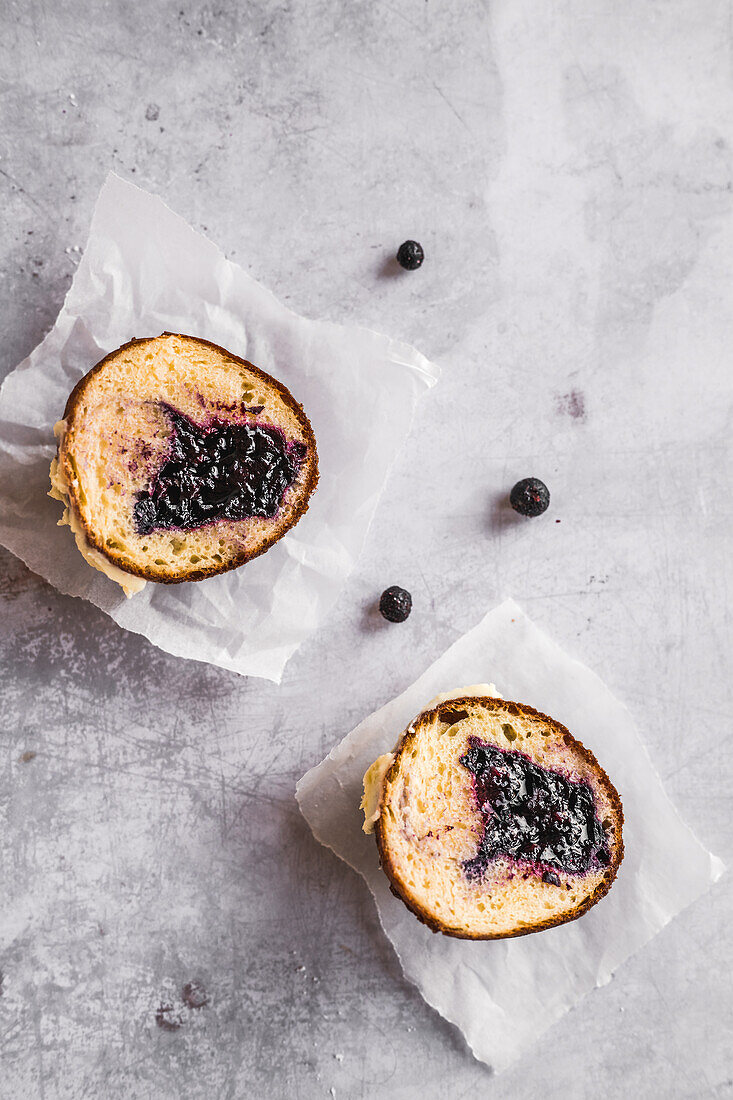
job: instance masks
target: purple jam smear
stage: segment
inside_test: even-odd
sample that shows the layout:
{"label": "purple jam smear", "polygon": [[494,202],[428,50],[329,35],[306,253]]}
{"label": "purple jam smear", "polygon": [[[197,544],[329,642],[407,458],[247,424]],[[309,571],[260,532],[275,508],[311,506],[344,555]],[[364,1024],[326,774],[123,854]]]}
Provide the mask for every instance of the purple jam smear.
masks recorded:
{"label": "purple jam smear", "polygon": [[610,859],[604,830],[595,813],[593,793],[586,782],[568,780],[558,772],[540,767],[520,752],[504,750],[471,737],[468,751],[459,760],[473,775],[474,791],[483,820],[483,831],[476,856],[462,864],[468,878],[482,878],[491,862],[500,856],[508,856],[521,863],[530,863],[544,881],[559,885],[555,870],[577,875],[608,866]]}
{"label": "purple jam smear", "polygon": [[180,413],[166,406],[173,428],[170,452],[146,491],[139,493],[133,512],[137,532],[143,536],[157,529],[194,529],[220,519],[239,520],[256,516],[272,518],[276,515],[285,492],[295,479],[298,466],[307,452],[302,443],[287,444],[282,432],[273,427],[256,424],[233,424],[214,420],[206,427],[201,427]]}

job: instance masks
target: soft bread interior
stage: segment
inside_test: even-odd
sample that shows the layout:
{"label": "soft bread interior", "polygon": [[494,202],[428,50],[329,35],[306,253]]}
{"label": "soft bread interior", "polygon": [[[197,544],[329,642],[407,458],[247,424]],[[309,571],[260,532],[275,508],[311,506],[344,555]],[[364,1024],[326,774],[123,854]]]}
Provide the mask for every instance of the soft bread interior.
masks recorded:
{"label": "soft bread interior", "polygon": [[[66,429],[59,446],[59,466],[71,506],[84,529],[89,544],[121,569],[153,580],[184,580],[221,571],[258,554],[291,526],[316,477],[317,459],[309,422],[296,402],[269,379],[218,348],[186,336],[167,335],[126,345],[85,378],[67,406]],[[200,424],[212,421],[273,425],[282,431],[288,443],[301,442],[307,449],[293,484],[286,489],[278,514],[273,518],[220,519],[193,530],[163,529],[140,535],[135,528],[133,510],[139,493],[144,491],[169,452],[173,428],[165,404]]]}
{"label": "soft bread interior", "polygon": [[[362,830],[368,834],[373,833],[375,825],[381,813],[381,802],[384,780],[395,759],[395,752],[383,754],[374,761],[363,777],[363,794],[361,806],[365,818]],[[433,698],[424,710],[430,710],[442,703],[460,697],[473,696],[502,698],[494,684],[482,683],[440,693]]]}
{"label": "soft bread interior", "polygon": [[[120,569],[90,544],[80,520],[70,503],[68,486],[56,456],[52,461],[50,471],[51,489],[47,495],[65,504],[62,516],[58,521],[58,526],[68,525],[73,533],[77,547],[82,556],[92,568],[101,572],[122,587],[123,591],[128,598],[145,588],[146,581]],[[66,421],[59,421],[54,429],[56,436],[62,439],[66,429]]]}
{"label": "soft bread interior", "polygon": [[376,830],[383,865],[399,894],[422,917],[449,934],[479,937],[496,937],[519,934],[568,919],[615,873],[615,866],[578,875],[557,871],[559,885],[542,881],[541,873],[506,856],[493,859],[482,878],[467,877],[462,865],[476,856],[483,831],[483,818],[476,801],[471,774],[460,762],[473,737],[502,749],[520,751],[542,767],[558,770],[574,781],[586,781],[593,794],[596,815],[603,824],[612,853],[619,845],[621,824],[615,792],[596,762],[570,737],[570,745],[554,725],[538,714],[518,714],[516,705],[498,700],[460,699],[450,714],[450,703],[420,716],[405,734],[384,780]]}

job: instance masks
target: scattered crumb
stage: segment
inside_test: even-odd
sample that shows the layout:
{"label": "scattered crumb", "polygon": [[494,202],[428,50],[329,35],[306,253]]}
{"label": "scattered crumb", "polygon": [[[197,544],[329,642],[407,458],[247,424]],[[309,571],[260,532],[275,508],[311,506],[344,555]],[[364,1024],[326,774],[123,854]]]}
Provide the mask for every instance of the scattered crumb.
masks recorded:
{"label": "scattered crumb", "polygon": [[154,103],[149,103],[144,114],[147,121],[157,121],[159,117],[160,109],[158,105]]}
{"label": "scattered crumb", "polygon": [[577,390],[573,390],[568,393],[556,396],[556,409],[559,414],[570,416],[573,419],[583,420],[586,416],[585,401],[585,397],[582,391]]}
{"label": "scattered crumb", "polygon": [[37,754],[35,751],[30,750],[25,752],[19,757],[19,761],[23,763],[27,763],[31,761],[36,758]]}

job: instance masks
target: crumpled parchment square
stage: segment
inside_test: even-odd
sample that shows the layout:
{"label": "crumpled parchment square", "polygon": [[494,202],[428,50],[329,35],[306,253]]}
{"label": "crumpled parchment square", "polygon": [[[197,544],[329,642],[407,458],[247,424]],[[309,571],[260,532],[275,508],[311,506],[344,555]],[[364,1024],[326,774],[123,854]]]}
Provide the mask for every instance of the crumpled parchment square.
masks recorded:
{"label": "crumpled parchment square", "polygon": [[[90,600],[125,628],[141,634],[166,651],[279,682],[287,660],[324,618],[356,561],[391,464],[407,434],[417,399],[437,381],[438,370],[412,347],[365,329],[309,320],[295,314],[158,199],[111,173],[100,192],[84,254],[55,326],[38,347],[6,379],[0,392],[0,542],[62,592]],[[208,339],[249,360],[284,382],[304,407],[313,425],[319,451],[320,483],[301,522],[264,555],[239,569],[207,580],[176,585],[151,584],[128,601],[118,586],[84,562],[67,527],[57,528],[62,506],[47,497],[49,464],[56,448],[52,430],[75,383],[103,356],[133,338],[155,336],[166,330]]]}
{"label": "crumpled parchment square", "polygon": [[[365,719],[297,784],[297,800],[315,836],[364,877],[375,899],[382,927],[396,950],[404,972],[431,1006],[461,1029],[475,1056],[499,1072],[509,1066],[546,1030],[595,987],[605,985],[622,962],[654,937],[674,916],[708,889],[723,874],[723,863],[701,846],[670,803],[629,713],[594,672],[572,658],[529,620],[512,600],[505,601],[440,656],[410,688]],[[360,807],[363,773],[377,756],[392,749],[403,729],[436,694],[469,684],[494,682],[504,698],[528,704],[558,719],[594,753],[618,790],[623,804],[625,856],[611,892],[579,920],[528,936],[494,941],[464,941],[433,933],[423,925],[390,892],[387,878],[380,869],[374,837],[363,834]]]}

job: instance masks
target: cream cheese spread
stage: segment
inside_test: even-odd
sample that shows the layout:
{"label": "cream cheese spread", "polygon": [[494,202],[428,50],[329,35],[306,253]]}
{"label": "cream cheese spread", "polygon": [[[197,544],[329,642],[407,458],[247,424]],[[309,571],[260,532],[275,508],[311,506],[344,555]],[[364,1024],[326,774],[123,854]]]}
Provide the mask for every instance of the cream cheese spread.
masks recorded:
{"label": "cream cheese spread", "polygon": [[[381,795],[385,778],[396,756],[392,752],[379,756],[368,768],[363,779],[363,793],[361,805],[365,818],[362,828],[365,833],[371,834],[381,812]],[[453,698],[472,697],[489,697],[502,698],[494,684],[477,684],[436,695],[423,710],[429,710]]]}
{"label": "cream cheese spread", "polygon": [[[48,495],[62,502],[65,506],[63,516],[58,522],[58,526],[69,525],[74,536],[78,549],[88,564],[122,587],[125,594],[128,598],[143,589],[147,582],[143,579],[127,573],[113,564],[95,548],[90,545],[83,528],[70,502],[68,484],[56,457],[53,458],[50,470],[51,490]],[[66,420],[61,420],[54,427],[54,433],[60,442],[66,430]]]}

